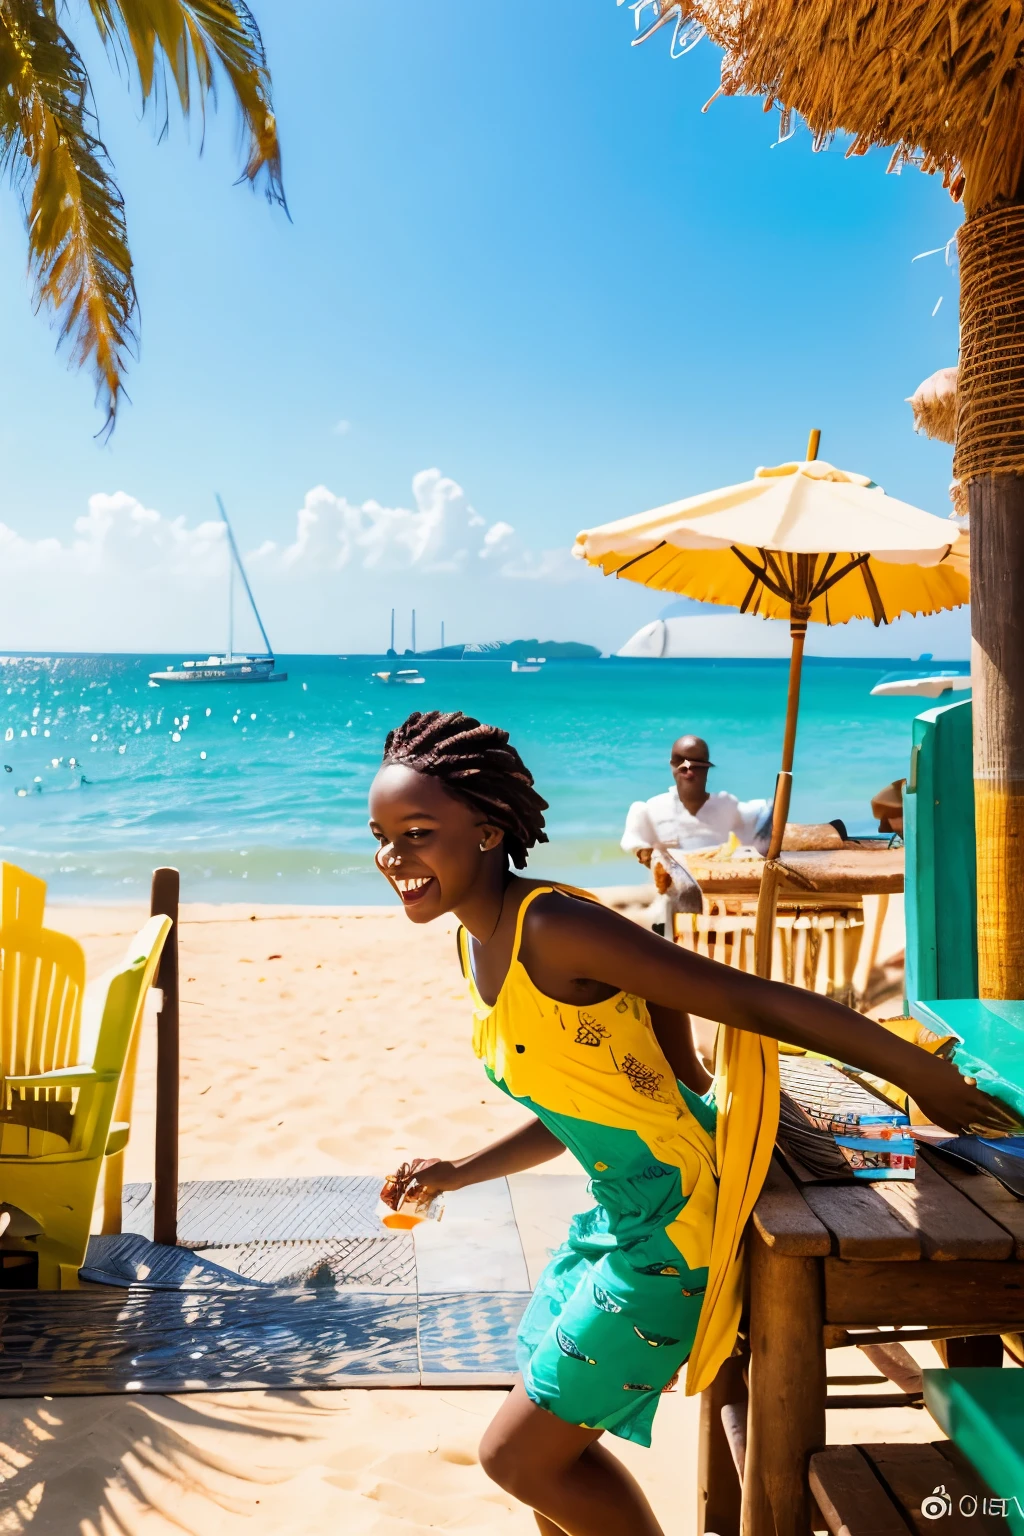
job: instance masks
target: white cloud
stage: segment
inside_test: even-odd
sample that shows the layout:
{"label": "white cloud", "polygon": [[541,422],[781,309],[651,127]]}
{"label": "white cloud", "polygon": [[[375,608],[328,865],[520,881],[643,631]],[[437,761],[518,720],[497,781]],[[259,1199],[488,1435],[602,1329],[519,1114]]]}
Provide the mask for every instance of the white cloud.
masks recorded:
{"label": "white cloud", "polygon": [[295,540],[282,548],[268,541],[252,558],[256,562],[291,573],[341,571],[354,567],[374,574],[416,571],[424,576],[461,572],[473,555],[497,555],[496,568],[501,573],[506,555],[518,547],[513,527],[501,521],[489,526],[470,504],[460,484],[431,468],[413,476],[413,507],[384,507],[374,499],[356,505],[322,485],[309,491],[297,516]]}
{"label": "white cloud", "polygon": [[[309,490],[297,512],[281,519],[281,536],[247,544],[244,525],[235,526],[268,633],[281,652],[381,652],[387,645],[391,608],[396,609],[400,649],[408,644],[411,608],[417,610],[417,637],[422,648],[439,644],[442,620],[449,642],[520,638],[585,640],[612,651],[665,607],[665,595],[625,582],[610,582],[571,557],[569,541],[535,549],[508,520],[489,521],[476,510],[459,484],[433,467],[414,476],[410,504],[390,507],[372,499],[357,504],[321,485]],[[217,520],[191,524],[147,507],[126,492],[90,496],[86,513],[71,521],[66,538],[31,538],[0,522],[0,649],[60,651],[123,650],[187,655],[221,647],[227,639],[227,552],[223,525]],[[901,622],[879,632],[864,624],[827,630],[813,625],[808,650],[821,654],[966,655],[967,618],[962,614]],[[689,654],[775,654],[789,649],[787,628],[715,612],[671,621],[685,627]],[[259,642],[239,602],[238,646]]]}
{"label": "white cloud", "polygon": [[[433,644],[434,614],[446,621],[448,638],[485,639],[541,632],[539,638],[585,638],[587,602],[568,614],[549,592],[524,598],[522,577],[540,590],[572,583],[589,589],[586,573],[565,549],[532,550],[507,521],[489,522],[474,509],[461,485],[434,468],[414,476],[410,506],[387,506],[373,499],[357,504],[321,485],[310,490],[294,517],[291,534],[245,551],[246,567],[272,637],[280,650],[353,650],[382,648],[383,620],[391,607],[420,609],[420,644]],[[147,507],[127,492],[94,494],[67,539],[31,539],[0,522],[0,643],[14,649],[200,649],[224,643],[227,555],[223,526],[217,520],[192,525]],[[606,646],[646,610],[646,602],[607,629]],[[255,643],[255,637],[239,633],[239,644]],[[244,527],[235,531],[245,549]]]}
{"label": "white cloud", "polygon": [[332,429],[333,436],[346,436],[352,431],[352,422],[343,418],[338,420]]}

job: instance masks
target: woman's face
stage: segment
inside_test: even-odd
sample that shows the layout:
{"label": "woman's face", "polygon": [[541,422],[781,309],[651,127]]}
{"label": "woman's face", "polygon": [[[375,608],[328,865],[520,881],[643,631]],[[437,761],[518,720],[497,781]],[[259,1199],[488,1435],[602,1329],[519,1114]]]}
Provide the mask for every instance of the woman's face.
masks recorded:
{"label": "woman's face", "polygon": [[369,796],[370,829],[381,845],[377,858],[379,868],[400,896],[408,918],[422,924],[459,907],[472,893],[487,854],[501,847],[503,834],[484,819],[483,814],[447,790],[438,779],[399,764],[387,764],[376,774]]}

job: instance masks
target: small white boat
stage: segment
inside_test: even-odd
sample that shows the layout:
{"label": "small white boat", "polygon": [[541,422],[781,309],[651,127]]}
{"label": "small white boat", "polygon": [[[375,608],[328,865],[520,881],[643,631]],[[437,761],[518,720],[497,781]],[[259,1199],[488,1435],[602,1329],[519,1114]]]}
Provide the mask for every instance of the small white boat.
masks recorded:
{"label": "small white boat", "polygon": [[[205,660],[183,660],[177,668],[170,664],[165,670],[149,673],[149,686],[209,683],[266,683],[287,681],[287,672],[278,671],[269,640],[255,601],[221,497],[217,495],[216,500],[225,526],[229,558],[228,585],[228,648],[224,655],[209,655]],[[258,655],[240,655],[234,652],[234,580],[236,569],[241,579],[248,601],[266,647],[266,653]]]}
{"label": "small white boat", "polygon": [[897,673],[890,673],[871,689],[871,696],[910,696],[936,698],[948,692],[971,691],[971,677],[961,672],[943,671],[914,676],[908,676]]}
{"label": "small white boat", "polygon": [[546,657],[527,657],[524,662],[514,661],[510,664],[512,673],[535,673],[540,672],[546,661]]}
{"label": "small white boat", "polygon": [[212,655],[203,661],[184,660],[177,669],[170,666],[164,671],[149,674],[150,686],[158,687],[162,683],[181,684],[196,684],[202,682],[235,682],[239,683],[282,682],[287,680],[287,673],[275,671],[274,657],[263,657],[230,655],[224,657]]}
{"label": "small white boat", "polygon": [[372,674],[374,678],[387,685],[413,685],[425,683],[426,679],[416,668],[409,669],[399,669],[395,671],[379,671]]}

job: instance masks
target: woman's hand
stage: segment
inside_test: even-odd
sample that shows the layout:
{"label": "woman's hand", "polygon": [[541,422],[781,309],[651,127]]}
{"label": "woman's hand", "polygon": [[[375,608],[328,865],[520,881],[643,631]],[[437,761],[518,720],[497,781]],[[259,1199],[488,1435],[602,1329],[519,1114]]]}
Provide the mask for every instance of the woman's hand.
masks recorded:
{"label": "woman's hand", "polygon": [[564,1149],[563,1145],[537,1118],[531,1118],[527,1123],[479,1152],[455,1161],[432,1158],[415,1159],[407,1171],[410,1176],[406,1189],[413,1199],[430,1198],[442,1192],[455,1190],[531,1168],[560,1154]]}
{"label": "woman's hand", "polygon": [[991,1135],[1020,1134],[1024,1128],[1012,1110],[978,1088],[974,1080],[963,1076],[953,1063],[921,1052],[923,1059],[914,1072],[920,1083],[903,1083],[921,1111],[929,1120],[958,1135],[972,1134]]}
{"label": "woman's hand", "polygon": [[413,1160],[412,1165],[413,1179],[406,1191],[411,1199],[431,1198],[440,1193],[458,1188],[461,1182],[458,1171],[451,1161],[431,1158]]}

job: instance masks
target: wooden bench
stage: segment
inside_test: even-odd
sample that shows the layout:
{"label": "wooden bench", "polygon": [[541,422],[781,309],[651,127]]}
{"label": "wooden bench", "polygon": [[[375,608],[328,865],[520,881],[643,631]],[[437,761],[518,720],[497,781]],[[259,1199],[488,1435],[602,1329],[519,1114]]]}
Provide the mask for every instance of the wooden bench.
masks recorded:
{"label": "wooden bench", "polygon": [[834,1536],[907,1536],[908,1530],[918,1536],[934,1531],[953,1536],[1009,1536],[1010,1525],[1002,1515],[989,1513],[989,1492],[949,1441],[927,1444],[878,1444],[833,1446],[813,1454],[810,1459],[809,1485],[827,1529]]}

